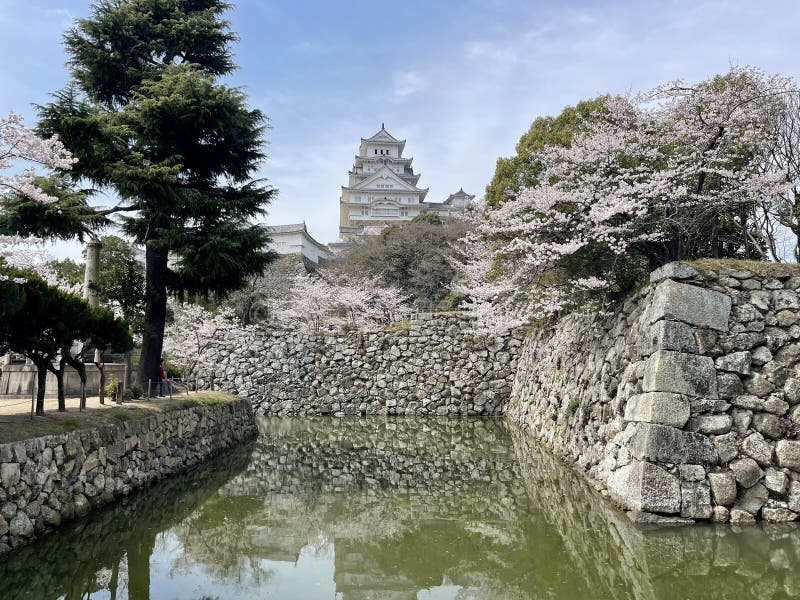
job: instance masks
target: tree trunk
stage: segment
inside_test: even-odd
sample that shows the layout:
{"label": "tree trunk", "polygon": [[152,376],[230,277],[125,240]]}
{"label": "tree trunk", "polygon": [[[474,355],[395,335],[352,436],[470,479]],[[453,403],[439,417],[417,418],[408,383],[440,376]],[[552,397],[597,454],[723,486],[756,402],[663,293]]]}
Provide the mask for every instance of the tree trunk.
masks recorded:
{"label": "tree trunk", "polygon": [[119,575],[119,566],[120,560],[115,560],[112,569],[112,573],[108,588],[110,593],[110,600],[117,600],[117,594]]}
{"label": "tree trunk", "polygon": [[67,364],[73,368],[78,374],[80,382],[80,393],[79,410],[82,411],[86,409],[86,392],[87,376],[86,365],[83,358],[70,355],[67,358]]}
{"label": "tree trunk", "polygon": [[37,393],[35,414],[39,416],[44,416],[44,406],[47,372],[47,360],[33,360],[37,368]]}
{"label": "tree trunk", "polygon": [[129,351],[124,354],[124,388],[128,390],[131,386],[133,377],[133,358],[132,351]]}
{"label": "tree trunk", "polygon": [[64,372],[66,361],[63,357],[59,361],[58,368],[53,367],[52,362],[48,362],[47,365],[48,369],[54,374],[57,382],[57,390],[58,412],[66,412],[64,379]]}
{"label": "tree trunk", "polygon": [[99,404],[105,404],[105,379],[104,364],[97,362],[95,364],[98,369],[99,373]]}
{"label": "tree trunk", "polygon": [[143,539],[134,539],[128,548],[127,556],[128,560],[128,590],[131,599],[144,600],[150,600],[150,557],[153,551],[156,536],[146,533]]}
{"label": "tree trunk", "polygon": [[[145,298],[144,330],[142,337],[142,348],[137,375],[140,385],[149,380],[158,380],[158,370],[161,357],[166,316],[167,293],[166,289],[168,269],[168,251],[160,247],[159,240],[160,234],[156,230],[146,243]],[[151,230],[158,228],[151,223]]]}
{"label": "tree trunk", "polygon": [[81,362],[77,368],[81,384],[80,393],[80,397],[79,410],[83,412],[86,408],[86,389],[87,377],[85,364]]}

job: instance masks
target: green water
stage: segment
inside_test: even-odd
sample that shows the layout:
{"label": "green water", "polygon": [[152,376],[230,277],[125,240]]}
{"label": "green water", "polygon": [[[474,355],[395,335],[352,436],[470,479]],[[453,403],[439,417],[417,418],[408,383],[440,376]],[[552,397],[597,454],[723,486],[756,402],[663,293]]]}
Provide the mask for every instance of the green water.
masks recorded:
{"label": "green water", "polygon": [[442,420],[331,419],[262,420],[259,441],[209,463],[191,474],[159,485],[120,504],[55,533],[0,560],[0,599],[247,599],[436,600],[560,598],[779,598],[800,596],[800,531],[792,527],[696,527],[649,530],[638,528],[594,493],[582,479],[500,420],[474,419]]}

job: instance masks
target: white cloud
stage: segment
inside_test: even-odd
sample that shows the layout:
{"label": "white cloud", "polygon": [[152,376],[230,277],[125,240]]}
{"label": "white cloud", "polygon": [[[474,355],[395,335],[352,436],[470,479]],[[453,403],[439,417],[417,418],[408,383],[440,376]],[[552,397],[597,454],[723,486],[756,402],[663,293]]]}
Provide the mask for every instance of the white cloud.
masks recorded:
{"label": "white cloud", "polygon": [[402,98],[424,91],[428,86],[428,81],[417,72],[413,71],[403,71],[396,74],[394,80],[394,92],[395,96]]}

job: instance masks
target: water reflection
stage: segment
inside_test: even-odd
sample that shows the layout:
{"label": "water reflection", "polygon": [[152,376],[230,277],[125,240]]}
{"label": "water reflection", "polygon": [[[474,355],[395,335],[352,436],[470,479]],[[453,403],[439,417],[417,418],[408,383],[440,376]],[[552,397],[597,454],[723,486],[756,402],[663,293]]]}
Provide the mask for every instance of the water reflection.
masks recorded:
{"label": "water reflection", "polygon": [[192,475],[165,484],[11,555],[0,566],[0,598],[153,598],[336,598],[342,600],[593,598],[776,598],[800,595],[800,578],[793,569],[800,556],[800,534],[792,527],[753,527],[741,530],[711,526],[643,531],[599,498],[582,479],[515,430],[509,432],[503,421],[487,419],[428,420],[320,419],[262,420],[262,434],[254,445],[208,465]]}

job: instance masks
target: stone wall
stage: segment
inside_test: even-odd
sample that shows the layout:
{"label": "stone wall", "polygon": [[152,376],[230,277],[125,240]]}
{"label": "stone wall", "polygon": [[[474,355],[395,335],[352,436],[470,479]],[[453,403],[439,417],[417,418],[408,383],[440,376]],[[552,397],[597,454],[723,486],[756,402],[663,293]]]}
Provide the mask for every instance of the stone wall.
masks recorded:
{"label": "stone wall", "polygon": [[238,400],[231,402],[190,408],[99,428],[32,439],[27,441],[0,445],[0,554],[31,540],[65,522],[129,494],[136,489],[198,464],[213,454],[256,436],[257,428],[249,402]]}
{"label": "stone wall", "polygon": [[642,522],[693,520],[744,522],[760,518],[771,521],[793,521],[800,512],[800,375],[798,367],[800,352],[800,280],[795,269],[772,264],[762,277],[743,269],[718,268],[700,271],[685,265],[671,263],[651,274],[651,283],[606,317],[570,316],[553,327],[535,332],[524,345],[507,414],[556,452],[580,467],[597,487],[630,512],[631,517]]}
{"label": "stone wall", "polygon": [[[0,395],[30,396],[32,390],[37,383],[37,371],[35,365],[19,364],[12,364],[0,366]],[[79,396],[81,388],[80,378],[76,370],[66,365],[64,375],[65,394]],[[95,364],[86,364],[87,377],[86,388],[88,395],[95,395],[99,394],[100,372]],[[122,382],[125,372],[125,365],[121,363],[105,363],[105,379],[107,383],[114,379]],[[48,371],[46,381],[45,396],[57,396],[57,381],[55,375]]]}
{"label": "stone wall", "polygon": [[200,386],[215,386],[251,399],[258,414],[270,415],[357,414],[422,415],[500,415],[510,394],[516,368],[516,354],[523,341],[521,337],[475,337],[468,332],[469,322],[459,315],[438,315],[431,318],[415,320],[390,329],[360,332],[324,331],[316,334],[261,328],[249,334],[249,338],[234,345],[223,342],[210,349],[203,362],[215,366],[201,373]]}

